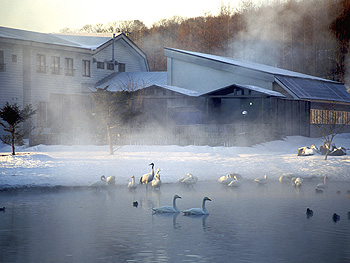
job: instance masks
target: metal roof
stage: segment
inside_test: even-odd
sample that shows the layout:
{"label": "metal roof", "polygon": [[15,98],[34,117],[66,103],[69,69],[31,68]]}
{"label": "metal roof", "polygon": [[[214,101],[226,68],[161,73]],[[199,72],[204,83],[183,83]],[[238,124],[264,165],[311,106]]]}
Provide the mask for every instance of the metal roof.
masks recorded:
{"label": "metal roof", "polygon": [[202,58],[209,60],[240,67],[258,71],[274,75],[293,77],[296,77],[306,79],[320,80],[328,82],[339,83],[337,82],[313,76],[292,71],[287,70],[266,65],[258,63],[247,61],[240,60],[231,58],[208,54],[202,53],[171,48],[165,48],[166,50],[178,52],[180,53]]}
{"label": "metal roof", "polygon": [[350,102],[350,94],[346,90],[345,86],[340,83],[333,83],[325,81],[314,80],[310,79],[296,78],[281,76],[274,77],[291,92],[301,99],[314,100],[323,100],[343,102]]}
{"label": "metal roof", "polygon": [[124,90],[127,86],[133,90],[137,90],[151,86],[155,85],[159,86],[163,86],[167,84],[167,72],[118,72],[112,74],[104,79],[96,83],[95,88],[104,88],[109,85],[108,91],[119,91]]}

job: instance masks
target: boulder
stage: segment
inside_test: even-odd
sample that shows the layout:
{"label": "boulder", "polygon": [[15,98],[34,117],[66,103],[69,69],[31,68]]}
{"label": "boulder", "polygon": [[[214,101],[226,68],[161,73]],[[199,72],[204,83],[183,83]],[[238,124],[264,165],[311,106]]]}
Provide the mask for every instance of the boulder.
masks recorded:
{"label": "boulder", "polygon": [[333,150],[329,153],[329,156],[339,156],[346,155],[346,149],[342,147],[339,147]]}

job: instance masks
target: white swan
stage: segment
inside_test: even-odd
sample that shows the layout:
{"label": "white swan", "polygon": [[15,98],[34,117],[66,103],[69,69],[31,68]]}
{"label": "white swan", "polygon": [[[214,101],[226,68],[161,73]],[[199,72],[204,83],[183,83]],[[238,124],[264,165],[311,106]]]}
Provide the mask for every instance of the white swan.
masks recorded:
{"label": "white swan", "polygon": [[260,185],[266,184],[267,182],[267,175],[266,175],[262,178],[258,178],[254,179],[254,182],[258,183]]}
{"label": "white swan", "polygon": [[204,197],[203,200],[202,205],[202,209],[200,208],[193,208],[182,211],[184,214],[185,215],[209,215],[209,213],[206,208],[205,205],[206,200],[211,201],[211,199],[207,197]]}
{"label": "white swan", "polygon": [[178,198],[182,199],[180,198],[182,197],[176,194],[173,198],[173,206],[162,206],[154,208],[152,208],[153,213],[178,213],[180,212],[176,205],[176,199]]}
{"label": "white swan", "polygon": [[151,184],[153,188],[157,188],[159,189],[161,185],[160,174],[158,173],[162,170],[158,169],[157,170],[157,171],[155,175],[153,180],[152,180]]}
{"label": "white swan", "polygon": [[188,173],[186,179],[185,177],[182,181],[183,184],[188,185],[192,185],[193,187],[193,183],[194,184],[198,181],[198,177],[191,175],[193,174]]}
{"label": "white swan", "polygon": [[147,187],[147,184],[153,180],[154,176],[154,163],[152,163],[148,165],[152,166],[151,171],[151,173],[144,174],[140,179],[140,183],[142,184],[146,184]]}
{"label": "white swan", "polygon": [[283,183],[284,182],[290,182],[291,178],[292,180],[293,174],[289,173],[288,174],[284,174],[279,177],[279,182]]}
{"label": "white swan", "polygon": [[291,180],[291,184],[295,187],[300,187],[302,185],[303,179],[302,179],[299,177],[295,178],[297,177],[293,177]]}
{"label": "white swan", "polygon": [[326,183],[327,176],[324,176],[324,182],[322,183],[317,184],[316,188],[319,189],[323,189],[327,188],[327,181]]}
{"label": "white swan", "polygon": [[114,176],[111,176],[107,177],[106,181],[108,185],[115,185],[116,181],[116,177]]}
{"label": "white swan", "polygon": [[136,183],[135,182],[135,176],[132,176],[131,178],[131,182],[128,183],[128,188],[131,189],[136,189],[137,187]]}
{"label": "white swan", "polygon": [[91,187],[98,188],[105,186],[106,186],[106,178],[103,174],[100,178],[100,180],[95,182],[90,185]]}
{"label": "white swan", "polygon": [[241,181],[239,180],[238,179],[235,175],[234,177],[234,181],[233,179],[228,185],[228,187],[240,187],[241,185]]}
{"label": "white swan", "polygon": [[228,184],[233,180],[234,180],[233,176],[232,174],[228,174],[225,176],[221,176],[218,180],[219,182],[226,185]]}

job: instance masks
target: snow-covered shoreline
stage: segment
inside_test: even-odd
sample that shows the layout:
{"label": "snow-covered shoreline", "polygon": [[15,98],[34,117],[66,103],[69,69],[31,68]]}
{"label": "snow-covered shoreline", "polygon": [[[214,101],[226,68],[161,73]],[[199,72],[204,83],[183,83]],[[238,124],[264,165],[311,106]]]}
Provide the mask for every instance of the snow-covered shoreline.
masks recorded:
{"label": "snow-covered shoreline", "polygon": [[[249,147],[220,147],[198,146],[144,146],[128,145],[120,147],[113,156],[108,154],[108,146],[90,146],[86,145],[70,146],[52,146],[40,145],[32,147],[16,147],[18,155],[12,157],[10,146],[0,144],[0,187],[57,186],[87,186],[99,179],[101,175],[111,176],[115,174],[118,185],[127,185],[132,175],[138,180],[144,174],[150,171],[149,163],[153,162],[156,169],[161,168],[161,180],[165,183],[174,183],[181,177],[189,172],[196,176],[202,181],[217,180],[220,176],[233,172],[240,173],[244,179],[253,179],[267,174],[270,180],[276,180],[283,174],[291,173],[304,178],[322,177],[326,175],[332,180],[350,180],[350,159],[349,155],[341,156],[330,156],[326,161],[322,155],[304,156],[297,156],[297,151],[299,147],[315,145],[319,147],[323,142],[323,138],[310,138],[298,136],[289,136],[284,139],[265,143]],[[340,134],[335,137],[334,142],[337,147],[341,146],[350,151],[350,134]]]}

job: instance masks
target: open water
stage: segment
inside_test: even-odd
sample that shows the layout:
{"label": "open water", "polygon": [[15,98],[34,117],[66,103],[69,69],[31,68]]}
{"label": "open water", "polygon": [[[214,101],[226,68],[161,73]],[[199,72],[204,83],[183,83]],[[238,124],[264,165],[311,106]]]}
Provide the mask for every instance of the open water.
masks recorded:
{"label": "open water", "polygon": [[[350,262],[350,221],[347,214],[350,210],[350,184],[346,182],[329,182],[329,188],[323,193],[315,193],[314,189],[318,182],[305,182],[299,190],[287,183],[271,182],[263,186],[258,186],[251,182],[244,182],[240,188],[226,188],[216,181],[198,182],[193,188],[175,184],[163,184],[160,190],[145,189],[142,185],[134,191],[130,191],[124,186],[118,186],[106,189],[74,188],[25,189],[0,192],[0,207],[6,206],[5,211],[0,211],[0,262],[160,262]],[[180,210],[200,206],[205,195],[213,200],[206,203],[210,216],[192,216],[156,214],[151,214],[151,208],[162,205],[171,205],[174,193],[183,197],[176,202]],[[305,210],[309,207],[314,211],[313,217],[307,218]],[[333,212],[340,215],[340,220],[336,223],[332,219]],[[138,201],[138,207],[133,206],[134,201]]]}

